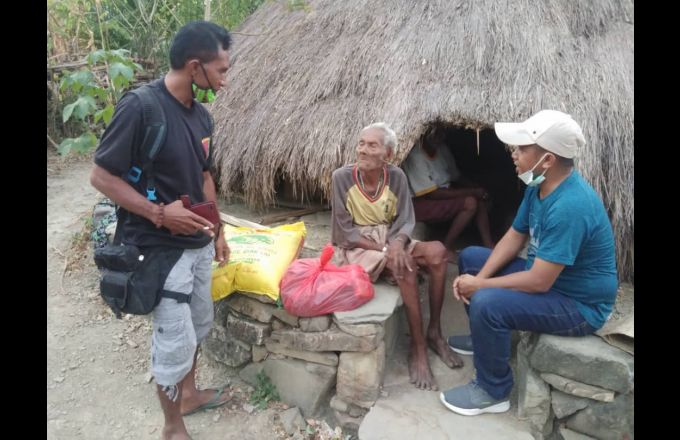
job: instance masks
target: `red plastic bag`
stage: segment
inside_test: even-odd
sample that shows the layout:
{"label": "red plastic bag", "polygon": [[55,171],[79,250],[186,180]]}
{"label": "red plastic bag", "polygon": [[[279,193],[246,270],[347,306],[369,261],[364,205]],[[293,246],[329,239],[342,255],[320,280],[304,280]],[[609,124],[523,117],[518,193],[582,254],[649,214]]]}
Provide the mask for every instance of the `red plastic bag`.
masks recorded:
{"label": "red plastic bag", "polygon": [[360,265],[354,264],[338,267],[329,262],[333,256],[334,250],[332,244],[327,244],[322,251],[320,258],[297,259],[290,265],[281,281],[280,293],[284,308],[291,314],[302,317],[309,317],[322,315],[338,311],[345,311],[352,310],[372,299],[374,295],[373,285],[368,275]]}

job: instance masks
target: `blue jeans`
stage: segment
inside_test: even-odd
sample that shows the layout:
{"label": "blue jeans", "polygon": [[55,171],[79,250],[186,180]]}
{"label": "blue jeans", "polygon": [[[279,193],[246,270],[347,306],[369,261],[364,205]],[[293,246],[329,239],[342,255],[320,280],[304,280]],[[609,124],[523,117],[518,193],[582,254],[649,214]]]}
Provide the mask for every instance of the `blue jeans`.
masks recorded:
{"label": "blue jeans", "polygon": [[[564,336],[585,336],[597,330],[587,323],[577,308],[574,300],[564,295],[551,290],[544,293],[528,293],[506,288],[484,288],[477,291],[472,295],[469,306],[465,306],[469,317],[474,355],[474,365],[476,369],[477,383],[495,399],[502,399],[508,397],[513,385],[512,371],[509,366],[511,351],[511,330],[520,330]],[[473,246],[464,249],[459,256],[459,273],[476,275],[490,256],[491,250],[483,247]],[[526,260],[516,257],[504,268],[495,274],[495,276],[505,275],[525,270]]]}

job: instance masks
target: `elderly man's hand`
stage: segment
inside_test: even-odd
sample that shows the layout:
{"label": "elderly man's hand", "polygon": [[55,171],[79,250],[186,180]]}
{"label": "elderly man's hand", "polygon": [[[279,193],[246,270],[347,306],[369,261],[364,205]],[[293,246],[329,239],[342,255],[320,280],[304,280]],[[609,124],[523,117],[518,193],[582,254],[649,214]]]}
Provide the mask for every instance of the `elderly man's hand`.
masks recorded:
{"label": "elderly man's hand", "polygon": [[411,272],[412,270],[409,256],[404,249],[401,241],[397,240],[389,244],[386,254],[388,267],[391,267],[395,278],[399,279],[403,278],[404,272],[407,271]]}

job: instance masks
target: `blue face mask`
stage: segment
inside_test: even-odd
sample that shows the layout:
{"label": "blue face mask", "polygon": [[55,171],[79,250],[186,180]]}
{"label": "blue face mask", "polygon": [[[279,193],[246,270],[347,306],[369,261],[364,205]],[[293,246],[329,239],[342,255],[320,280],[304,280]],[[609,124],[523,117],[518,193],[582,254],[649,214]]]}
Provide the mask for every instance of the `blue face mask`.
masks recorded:
{"label": "blue face mask", "polygon": [[524,182],[527,186],[532,187],[539,185],[545,180],[545,174],[547,170],[540,175],[534,178],[533,171],[541,162],[547,155],[549,153],[545,153],[533,167],[529,170],[523,173],[518,175],[518,178]]}

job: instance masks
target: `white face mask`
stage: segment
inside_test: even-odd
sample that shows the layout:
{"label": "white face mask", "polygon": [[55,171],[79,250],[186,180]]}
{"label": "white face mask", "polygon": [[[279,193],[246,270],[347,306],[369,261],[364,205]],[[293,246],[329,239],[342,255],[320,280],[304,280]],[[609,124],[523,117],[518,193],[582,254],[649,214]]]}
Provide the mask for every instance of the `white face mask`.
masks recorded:
{"label": "white face mask", "polygon": [[525,172],[518,175],[518,178],[524,182],[527,186],[531,187],[539,185],[545,180],[545,174],[547,170],[540,175],[535,178],[533,176],[533,171],[541,162],[545,158],[548,153],[545,153],[533,167],[529,170]]}

